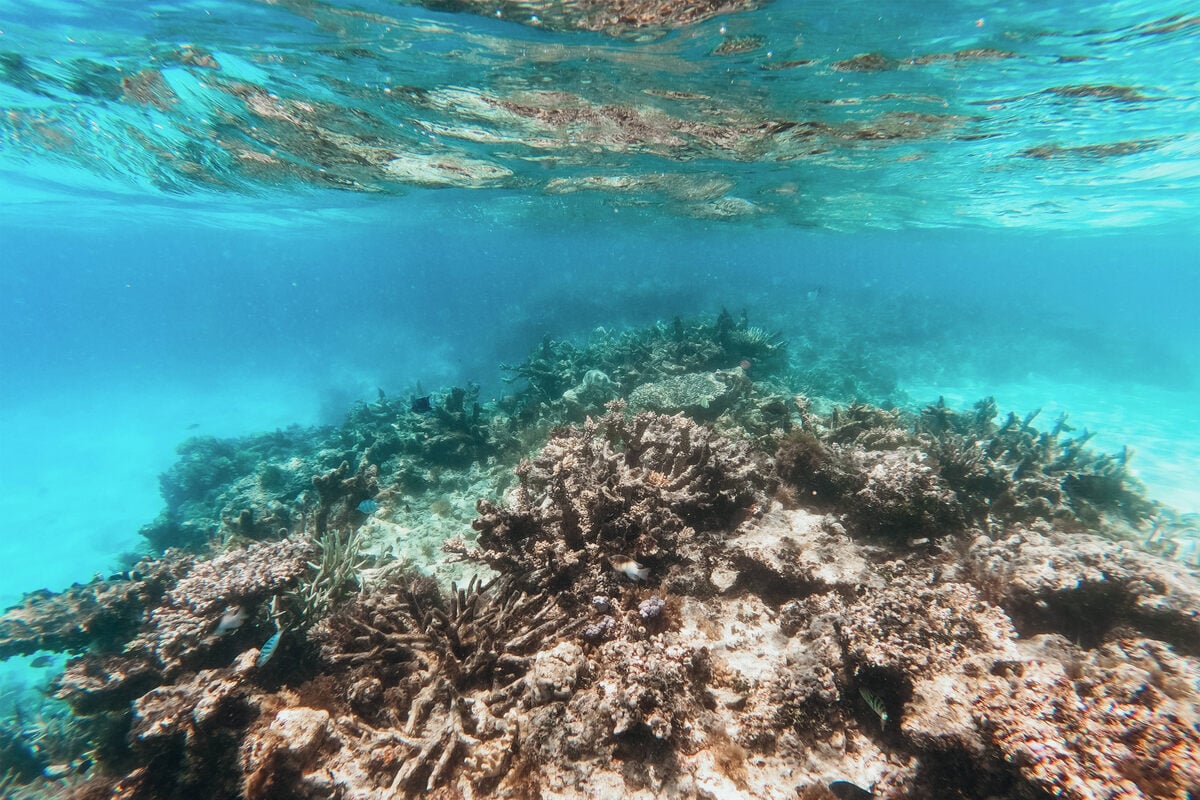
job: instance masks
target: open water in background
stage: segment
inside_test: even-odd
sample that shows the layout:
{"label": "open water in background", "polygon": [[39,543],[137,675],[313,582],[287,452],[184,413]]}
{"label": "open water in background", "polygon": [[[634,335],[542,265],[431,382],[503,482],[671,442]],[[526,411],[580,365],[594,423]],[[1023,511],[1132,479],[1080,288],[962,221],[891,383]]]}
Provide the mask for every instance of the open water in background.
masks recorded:
{"label": "open water in background", "polygon": [[41,586],[55,589],[110,569],[160,508],[157,479],[182,439],[337,421],[355,399],[475,380],[489,397],[505,391],[498,363],[518,361],[542,340],[729,309],[792,339],[851,346],[863,368],[892,376],[898,399],[965,405],[992,393],[1003,411],[1068,410],[1075,425],[1099,430],[1099,449],[1136,448],[1133,466],[1155,495],[1183,511],[1200,509],[1200,43],[1200,18],[1181,2],[1069,3],[773,3],[672,31],[620,33],[567,30],[551,12],[532,25],[533,4],[503,3],[496,14],[447,13],[399,3],[0,2],[0,598],[6,604]]}

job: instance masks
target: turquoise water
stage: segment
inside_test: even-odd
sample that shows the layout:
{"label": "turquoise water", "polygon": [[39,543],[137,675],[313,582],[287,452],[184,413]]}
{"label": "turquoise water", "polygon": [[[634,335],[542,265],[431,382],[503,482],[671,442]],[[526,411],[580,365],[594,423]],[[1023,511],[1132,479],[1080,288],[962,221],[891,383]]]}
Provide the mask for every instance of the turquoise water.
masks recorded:
{"label": "turquoise water", "polygon": [[1136,449],[1132,467],[1154,496],[1181,512],[1200,510],[1200,313],[1200,18],[1184,3],[776,2],[679,26],[612,26],[573,3],[463,3],[460,10],[385,2],[0,2],[0,516],[0,602],[111,571],[144,545],[137,531],[161,509],[157,480],[183,439],[338,421],[355,400],[474,381],[489,399],[506,391],[498,364],[518,362],[547,336],[562,338],[745,307],[752,323],[782,333],[796,358],[844,350],[843,370],[875,402],[921,405],[942,397],[960,407],[993,394],[1003,411],[1068,410],[1075,425],[1098,431],[1099,450]]}

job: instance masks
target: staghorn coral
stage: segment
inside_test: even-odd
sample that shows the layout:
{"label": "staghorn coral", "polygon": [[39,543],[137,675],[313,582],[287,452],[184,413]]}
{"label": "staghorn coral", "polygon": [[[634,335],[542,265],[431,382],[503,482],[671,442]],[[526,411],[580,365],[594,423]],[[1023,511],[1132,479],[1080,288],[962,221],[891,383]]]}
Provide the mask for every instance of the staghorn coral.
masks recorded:
{"label": "staghorn coral", "polygon": [[971,413],[950,410],[941,399],[915,417],[858,404],[832,410],[827,416],[815,415],[806,401],[800,403],[802,427],[781,437],[775,456],[780,474],[794,488],[846,512],[863,531],[919,538],[980,528],[996,531],[1009,524],[1046,520],[1077,530],[1096,530],[1115,537],[1130,537],[1155,508],[1138,482],[1127,472],[1128,450],[1116,455],[1098,455],[1085,447],[1092,436],[1086,432],[1072,439],[1063,436],[1072,429],[1063,415],[1047,432],[1032,427],[1038,411],[1019,419],[1013,413],[997,426],[995,401],[989,398],[976,403]]}
{"label": "staghorn coral", "polygon": [[362,536],[358,527],[343,532],[328,530],[313,544],[320,555],[318,562],[307,562],[308,570],[302,575],[296,588],[288,593],[295,608],[294,612],[305,625],[312,625],[326,616],[351,593],[359,589],[362,581],[361,573],[370,560],[361,556]]}
{"label": "staghorn coral", "polygon": [[757,463],[746,448],[682,417],[671,417],[645,412],[627,418],[622,402],[613,402],[608,414],[557,434],[537,456],[516,468],[520,483],[505,508],[481,499],[474,527],[479,533],[480,557],[502,572],[518,575],[535,587],[567,589],[581,601],[614,587],[615,576],[608,566],[611,558],[625,555],[659,572],[679,559],[678,548],[699,531],[718,530],[740,520],[770,487],[770,473]]}
{"label": "staghorn coral", "polygon": [[382,728],[398,753],[390,789],[411,792],[434,789],[465,758],[476,779],[494,779],[507,770],[516,733],[511,713],[522,703],[538,704],[570,693],[575,679],[566,672],[549,666],[555,657],[537,649],[569,626],[564,612],[544,594],[530,595],[520,591],[510,579],[482,585],[472,580],[465,589],[453,588],[446,600],[429,581],[417,579],[403,588],[396,584],[370,592],[313,631],[326,662],[349,671],[347,698],[358,713]]}

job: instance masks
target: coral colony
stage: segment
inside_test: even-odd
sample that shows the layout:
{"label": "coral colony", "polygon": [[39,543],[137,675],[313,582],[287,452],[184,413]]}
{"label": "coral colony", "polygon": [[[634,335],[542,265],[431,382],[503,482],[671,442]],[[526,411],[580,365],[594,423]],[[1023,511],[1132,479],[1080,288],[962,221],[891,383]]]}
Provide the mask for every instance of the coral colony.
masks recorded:
{"label": "coral colony", "polygon": [[510,372],[514,393],[483,403],[475,386],[357,405],[340,428],[294,429],[234,440],[191,438],[161,482],[166,508],[143,532],[150,552],[131,571],[58,592],[32,592],[0,618],[0,657],[49,651],[68,655],[45,707],[0,731],[6,797],[158,799],[381,798],[405,797],[858,798],[1188,799],[1200,792],[1200,592],[1193,522],[1153,503],[1127,471],[1128,454],[1098,455],[1064,418],[1041,427],[1037,414],[1001,416],[990,399],[960,411],[939,401],[917,412],[860,401],[837,405],[816,364],[796,365],[780,339],[724,313],[714,321],[680,320],[582,342],[547,340]]}

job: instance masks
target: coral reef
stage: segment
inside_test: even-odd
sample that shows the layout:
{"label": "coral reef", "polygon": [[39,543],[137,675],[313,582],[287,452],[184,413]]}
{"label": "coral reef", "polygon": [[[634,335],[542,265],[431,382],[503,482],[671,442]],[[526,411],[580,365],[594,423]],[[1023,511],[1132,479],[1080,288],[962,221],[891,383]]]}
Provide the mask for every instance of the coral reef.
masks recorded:
{"label": "coral reef", "polygon": [[[479,533],[479,556],[497,571],[521,576],[530,586],[573,594],[581,603],[599,593],[615,590],[618,571],[635,580],[651,574],[658,580],[680,562],[685,543],[713,531],[721,531],[748,515],[771,487],[769,472],[751,454],[749,449],[681,416],[671,417],[644,411],[627,417],[623,403],[614,401],[605,415],[558,433],[534,459],[523,461],[516,471],[520,482],[504,506],[481,499],[474,527]],[[637,564],[631,572],[617,566],[631,559]]]}
{"label": "coral reef", "polygon": [[[1191,519],[1156,508],[1127,470],[1128,454],[1098,456],[1063,418],[1046,431],[983,400],[970,410],[826,406],[791,391],[782,343],[724,313],[713,323],[659,325],[580,346],[549,340],[516,371],[529,385],[497,405],[480,406],[474,387],[359,404],[342,427],[231,441],[191,440],[164,479],[165,523],[147,530],[151,544],[185,543],[108,580],[30,595],[0,617],[0,658],[52,650],[70,655],[50,689],[74,714],[29,713],[21,724],[0,728],[0,788],[15,797],[243,800],[438,797],[924,798],[1183,800],[1200,792],[1200,579],[1188,564]],[[445,581],[450,568],[488,572],[482,580]],[[471,532],[461,506],[470,492],[478,504]]]}
{"label": "coral reef", "polygon": [[699,417],[712,421],[724,413],[731,428],[762,433],[790,426],[789,415],[771,404],[787,397],[783,386],[774,382],[788,369],[788,344],[775,335],[750,324],[744,313],[738,321],[725,310],[713,322],[675,320],[618,334],[599,331],[585,344],[547,339],[522,364],[505,367],[512,373],[511,381],[525,381],[526,388],[511,399],[508,410],[525,424],[535,421],[552,424],[581,421],[587,414],[602,413],[604,403],[616,398],[627,399],[633,408],[669,413],[702,411]]}
{"label": "coral reef", "polygon": [[1140,538],[1138,531],[1156,510],[1140,483],[1127,472],[1128,450],[1118,455],[1099,455],[1085,447],[1092,435],[1063,438],[1071,429],[1064,416],[1047,432],[1032,426],[1038,411],[1021,418],[1010,413],[1002,425],[995,425],[996,407],[991,397],[979,402],[970,414],[948,409],[942,400],[923,409],[918,417],[858,404],[835,408],[827,415],[815,414],[806,398],[799,400],[800,426],[782,438],[775,457],[782,477],[797,490],[847,510],[863,530],[899,537],[925,537],[980,527],[994,533],[1011,524],[1045,520],[1065,529],[1099,531],[1115,537]]}

